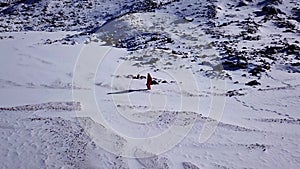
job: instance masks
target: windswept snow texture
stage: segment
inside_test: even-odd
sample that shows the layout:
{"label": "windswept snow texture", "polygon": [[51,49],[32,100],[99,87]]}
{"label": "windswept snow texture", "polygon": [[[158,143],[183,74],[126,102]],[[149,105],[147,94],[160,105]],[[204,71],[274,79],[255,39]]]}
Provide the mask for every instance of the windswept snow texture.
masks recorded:
{"label": "windswept snow texture", "polygon": [[[8,0],[0,0],[0,165],[0,169],[21,168],[27,169],[52,168],[158,169],[241,168],[285,168],[298,169],[300,165],[300,31],[300,2],[296,0],[209,0],[205,1],[193,0]],[[153,77],[152,90],[147,90],[146,85],[147,72]],[[214,131],[201,142],[202,134],[210,130]],[[139,144],[132,144],[132,138],[146,140]],[[174,138],[183,137],[170,147]],[[155,143],[155,137],[163,139]],[[164,136],[169,130],[172,135]],[[183,130],[190,127],[188,131]]]}

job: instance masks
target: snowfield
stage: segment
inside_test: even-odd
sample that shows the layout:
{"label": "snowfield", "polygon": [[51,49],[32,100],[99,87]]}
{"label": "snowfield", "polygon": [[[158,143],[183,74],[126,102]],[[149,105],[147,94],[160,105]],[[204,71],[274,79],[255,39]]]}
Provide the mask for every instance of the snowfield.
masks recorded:
{"label": "snowfield", "polygon": [[[27,0],[25,1],[0,1],[0,140],[0,168],[72,168],[137,169],[141,168],[152,169],[245,168],[298,168],[300,164],[300,94],[300,46],[299,1],[266,0],[202,1],[190,0],[130,1],[71,1]],[[153,78],[152,89],[148,91],[145,84],[148,72]]]}

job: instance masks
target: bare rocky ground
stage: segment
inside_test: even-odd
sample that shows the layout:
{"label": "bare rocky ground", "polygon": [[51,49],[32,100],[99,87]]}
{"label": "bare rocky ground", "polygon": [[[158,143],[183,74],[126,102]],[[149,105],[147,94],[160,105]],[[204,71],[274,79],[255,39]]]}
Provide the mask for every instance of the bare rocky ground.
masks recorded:
{"label": "bare rocky ground", "polygon": [[[26,0],[24,1],[14,1],[11,3],[2,2],[0,10],[1,11],[0,20],[1,24],[0,28],[0,32],[23,31],[80,31],[80,34],[70,35],[63,39],[54,41],[55,42],[66,44],[74,44],[83,39],[97,40],[92,34],[107,34],[96,37],[106,41],[108,45],[112,45],[117,47],[126,48],[130,51],[134,51],[151,47],[166,50],[170,50],[179,57],[188,59],[192,62],[203,65],[207,65],[216,71],[221,70],[227,72],[239,70],[245,71],[244,76],[251,76],[256,80],[269,71],[271,67],[280,64],[282,68],[291,73],[299,73],[299,6],[299,2],[295,1],[267,0],[259,1],[252,0],[238,1],[213,1],[195,2],[191,0],[181,1],[170,0],[160,1],[126,1],[122,3],[115,1],[56,1],[39,0],[35,1]],[[135,18],[129,17],[135,14],[139,14],[155,11],[177,16],[179,18],[174,23],[175,31],[166,28],[170,25],[156,24],[153,29],[146,27],[142,29],[137,27],[129,26],[121,32],[111,34],[108,30],[114,24],[125,18],[129,19],[133,22]],[[209,37],[210,41],[209,45],[216,50],[219,57],[210,56],[210,62],[199,60],[199,58],[204,57],[199,51],[208,47],[186,44],[173,38],[177,32],[189,42],[199,41],[203,33]],[[175,28],[179,24],[183,24],[190,21],[194,26],[193,31],[185,35]],[[50,39],[44,43],[53,43]],[[250,83],[250,85],[257,85],[261,83]],[[219,59],[215,64],[212,59]],[[233,78],[229,74],[227,78]],[[3,38],[14,38],[12,37],[0,37]],[[109,32],[112,37],[108,37]],[[118,27],[113,28],[111,31]]]}

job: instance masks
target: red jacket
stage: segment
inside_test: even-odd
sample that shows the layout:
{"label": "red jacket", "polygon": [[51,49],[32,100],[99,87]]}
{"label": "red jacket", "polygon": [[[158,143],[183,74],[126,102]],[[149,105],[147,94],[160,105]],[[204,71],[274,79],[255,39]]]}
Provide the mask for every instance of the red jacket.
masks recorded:
{"label": "red jacket", "polygon": [[151,88],[152,78],[150,74],[148,72],[147,77],[147,82],[146,86],[147,84],[147,89],[150,90],[151,90]]}

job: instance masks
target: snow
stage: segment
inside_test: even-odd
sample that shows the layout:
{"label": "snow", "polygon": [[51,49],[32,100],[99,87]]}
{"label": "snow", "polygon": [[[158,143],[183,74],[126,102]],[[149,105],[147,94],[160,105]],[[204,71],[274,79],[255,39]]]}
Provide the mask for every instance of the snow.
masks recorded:
{"label": "snow", "polygon": [[[277,53],[268,57],[252,56],[259,53],[247,53],[247,67],[231,71],[218,66],[230,53],[217,45],[224,42],[226,47],[239,51],[262,50],[276,42],[285,41],[275,45],[284,47],[288,44],[298,45],[299,36],[292,31],[299,30],[299,23],[292,18],[291,6],[300,4],[292,1],[276,5],[286,14],[277,14],[285,20],[297,26],[290,32],[285,32],[286,28],[276,28],[277,19],[262,22],[264,16],[254,16],[253,11],[260,11],[263,6],[260,1],[246,1],[246,6],[238,7],[239,1],[198,2],[193,0],[173,1],[159,0],[158,3],[167,4],[152,10],[136,9],[132,12],[128,6],[136,3],[129,1],[126,10],[123,3],[108,3],[92,1],[93,9],[84,12],[89,20],[85,25],[72,25],[73,19],[68,11],[67,27],[48,26],[46,22],[36,27],[36,31],[26,31],[22,24],[15,24],[11,31],[4,31],[4,23],[0,30],[0,71],[0,168],[173,168],[296,168],[300,165],[299,130],[300,123],[299,104],[300,99],[299,68],[299,50]],[[245,40],[238,35],[245,30],[241,23],[250,16],[255,23],[259,23],[257,31],[249,36],[260,36],[260,40]],[[39,1],[34,13],[42,15],[35,19],[39,22],[47,16],[43,14],[41,7],[58,8],[51,13],[57,13],[67,1],[59,2]],[[212,19],[200,13],[205,13],[210,4],[216,7],[216,17]],[[152,85],[152,90],[146,90],[146,78],[148,72],[159,85]],[[93,25],[98,29],[92,34],[88,34],[90,23],[95,20],[98,15],[99,22],[105,25]],[[266,65],[270,62],[270,68],[259,71],[258,75],[251,75],[251,69]],[[124,48],[131,37],[137,37],[133,47]],[[256,79],[261,85],[248,86],[244,84]],[[208,28],[214,33],[210,33],[207,29],[209,22],[224,26]],[[1,23],[13,15],[1,13]],[[79,2],[73,6],[82,5],[89,10],[89,5]],[[216,38],[218,31],[227,36]],[[16,8],[25,9],[24,4],[19,7],[16,1]],[[35,21],[30,21],[29,26],[34,26]],[[19,11],[18,15],[23,17],[23,13]],[[108,14],[104,17],[105,10]]]}

